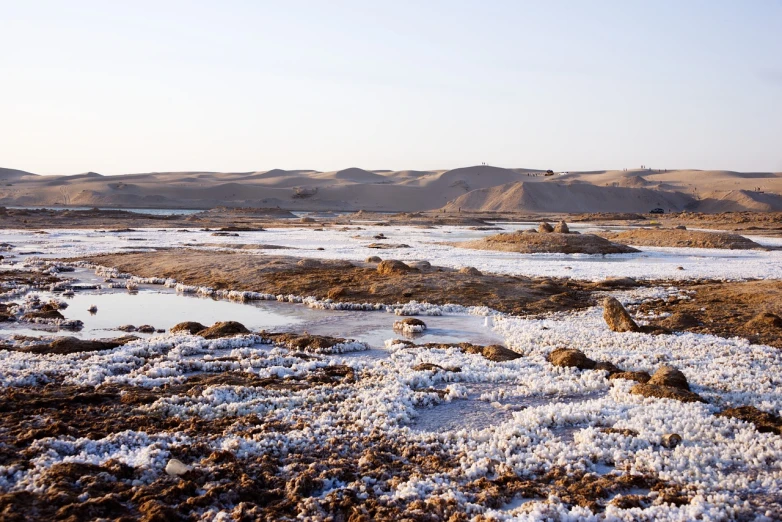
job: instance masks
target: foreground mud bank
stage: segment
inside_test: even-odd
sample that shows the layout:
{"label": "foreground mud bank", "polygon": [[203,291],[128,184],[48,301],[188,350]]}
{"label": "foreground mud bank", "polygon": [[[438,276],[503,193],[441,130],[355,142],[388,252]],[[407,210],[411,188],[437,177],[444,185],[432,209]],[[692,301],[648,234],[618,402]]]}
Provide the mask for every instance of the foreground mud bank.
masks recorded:
{"label": "foreground mud bank", "polygon": [[482,274],[478,271],[448,269],[420,264],[392,264],[376,261],[361,263],[294,258],[290,257],[178,249],[154,252],[100,255],[87,258],[89,262],[114,268],[142,277],[158,277],[173,278],[191,285],[288,295],[309,296],[331,299],[338,302],[379,303],[387,304],[415,300],[437,304],[457,303],[466,306],[486,306],[498,311],[516,314],[533,314],[584,308],[595,303],[590,293],[601,288],[636,286],[636,282],[620,281],[599,284],[546,277],[534,278]]}

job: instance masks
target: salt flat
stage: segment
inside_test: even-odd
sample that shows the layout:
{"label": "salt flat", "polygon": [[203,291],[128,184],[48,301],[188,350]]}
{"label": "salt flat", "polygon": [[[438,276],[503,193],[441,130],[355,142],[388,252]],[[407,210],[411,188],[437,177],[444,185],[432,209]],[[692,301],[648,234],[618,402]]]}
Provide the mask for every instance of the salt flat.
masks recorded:
{"label": "salt flat", "polygon": [[[3,395],[3,448],[24,447],[24,454],[1,448],[0,491],[9,510],[23,493],[40,509],[69,509],[67,502],[94,502],[107,490],[135,507],[139,495],[163,504],[170,516],[186,512],[191,498],[201,502],[200,520],[224,520],[250,513],[318,519],[339,511],[336,502],[381,516],[439,510],[437,517],[465,516],[480,520],[590,519],[637,520],[723,519],[782,516],[782,438],[723,412],[747,405],[777,416],[782,410],[778,369],[782,361],[779,349],[741,339],[682,331],[660,335],[611,331],[602,317],[601,296],[616,296],[642,324],[653,317],[635,312],[644,303],[693,299],[693,280],[780,280],[781,251],[640,247],[641,253],[608,255],[522,254],[461,249],[444,243],[497,233],[453,227],[424,228],[363,225],[343,229],[285,228],[214,237],[209,231],[164,229],[111,233],[91,230],[1,231],[0,243],[7,243],[2,269],[59,278],[61,282],[24,284],[5,280],[2,300],[18,318],[49,300],[73,306],[99,302],[95,318],[108,314],[106,337],[125,335],[109,326],[124,316],[170,327],[162,300],[198,293],[202,320],[232,320],[228,299],[254,333],[214,339],[181,332],[149,334],[112,349],[64,354],[47,353],[44,344],[59,321],[24,324],[26,338],[14,338],[15,325],[0,328],[0,383]],[[633,289],[595,289],[596,305],[529,317],[501,313],[488,307],[399,301],[383,304],[346,303],[315,296],[295,296],[212,288],[164,277],[139,277],[79,261],[72,269],[54,259],[118,252],[187,249],[264,257],[275,251],[231,248],[235,243],[284,246],[283,254],[298,258],[348,260],[363,266],[370,255],[453,268],[474,267],[487,273],[566,277],[586,282],[624,276],[652,282]],[[612,371],[553,366],[549,354],[561,347],[577,348],[590,358],[629,371],[653,373],[665,364],[681,369],[700,403],[634,395],[632,380],[608,378]],[[519,356],[501,363],[468,351],[461,343],[501,343]],[[406,337],[390,328],[399,315],[417,315],[427,323],[432,334]],[[305,335],[299,350],[268,340],[261,329],[280,330]],[[410,247],[379,251],[366,247],[380,233]],[[62,294],[71,276],[103,288],[77,291],[72,300]],[[163,471],[174,457],[189,467],[180,477]],[[314,349],[314,335],[350,337]],[[184,320],[190,298],[178,297],[176,317]],[[109,486],[97,479],[75,492],[70,484],[111,476]],[[671,433],[682,438],[678,445],[664,442]],[[120,508],[102,505],[97,512],[113,513]],[[775,239],[761,239],[768,247],[780,243]],[[273,499],[253,509],[257,498]],[[79,313],[88,330],[91,318]]]}

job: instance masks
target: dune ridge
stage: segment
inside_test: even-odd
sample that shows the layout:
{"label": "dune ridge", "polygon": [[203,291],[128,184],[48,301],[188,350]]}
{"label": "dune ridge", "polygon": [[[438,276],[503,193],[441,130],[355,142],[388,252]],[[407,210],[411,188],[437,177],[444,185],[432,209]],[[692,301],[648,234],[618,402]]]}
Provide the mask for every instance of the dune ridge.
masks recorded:
{"label": "dune ridge", "polygon": [[709,212],[742,211],[782,211],[782,173],[745,173],[729,171],[665,170],[612,170],[547,174],[545,170],[480,165],[447,170],[369,170],[356,167],[326,172],[309,169],[235,172],[154,172],[107,176],[94,172],[65,176],[44,176],[16,169],[0,169],[0,206],[77,206],[208,209],[220,206],[345,211],[413,211],[442,210],[545,212],[647,212],[653,208]]}

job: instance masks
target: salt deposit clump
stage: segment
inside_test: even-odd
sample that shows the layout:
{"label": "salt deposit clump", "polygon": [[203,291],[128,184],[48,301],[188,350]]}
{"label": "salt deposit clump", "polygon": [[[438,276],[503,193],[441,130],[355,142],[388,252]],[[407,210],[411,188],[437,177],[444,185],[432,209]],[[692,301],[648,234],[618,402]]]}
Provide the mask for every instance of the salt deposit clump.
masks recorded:
{"label": "salt deposit clump", "polygon": [[191,470],[193,467],[186,465],[178,459],[172,458],[166,463],[165,471],[168,475],[173,476],[179,476],[184,474]]}

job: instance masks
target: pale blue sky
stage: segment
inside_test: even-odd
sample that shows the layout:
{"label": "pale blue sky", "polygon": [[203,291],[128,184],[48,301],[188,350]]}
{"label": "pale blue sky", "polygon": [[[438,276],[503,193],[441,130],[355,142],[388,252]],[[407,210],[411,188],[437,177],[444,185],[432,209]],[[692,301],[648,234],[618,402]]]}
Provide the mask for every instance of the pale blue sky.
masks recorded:
{"label": "pale blue sky", "polygon": [[178,170],[254,171],[275,168],[332,170],[356,166],[368,169],[439,169],[486,163],[499,166],[579,170],[638,167],[782,171],[782,0],[730,1],[388,1],[212,1],[0,0],[0,166],[47,174],[70,174],[91,170],[106,174]]}

